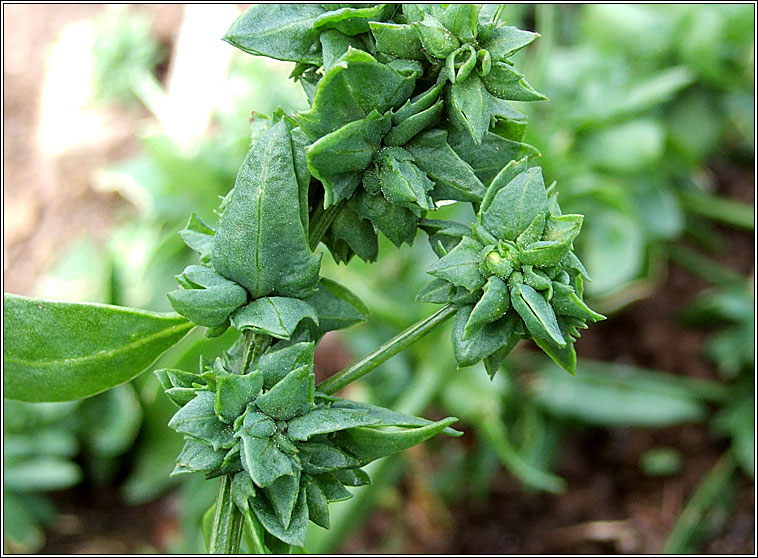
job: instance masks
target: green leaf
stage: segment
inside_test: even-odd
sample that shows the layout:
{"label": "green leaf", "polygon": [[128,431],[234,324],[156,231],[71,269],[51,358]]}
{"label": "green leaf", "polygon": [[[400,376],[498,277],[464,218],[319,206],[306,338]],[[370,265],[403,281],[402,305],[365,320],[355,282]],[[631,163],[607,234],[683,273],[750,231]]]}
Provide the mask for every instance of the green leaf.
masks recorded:
{"label": "green leaf", "polygon": [[267,392],[257,398],[256,404],[259,409],[272,418],[280,420],[287,420],[308,410],[312,406],[314,394],[312,362],[290,372]]}
{"label": "green leaf", "polygon": [[361,190],[353,200],[353,206],[358,216],[370,222],[376,230],[380,231],[399,248],[404,243],[412,244],[415,236],[418,219],[414,213],[408,209],[391,203],[381,195],[373,195]]}
{"label": "green leaf", "polygon": [[416,300],[419,302],[442,304],[448,303],[455,293],[455,286],[446,280],[435,278],[431,282],[421,289],[416,296]]}
{"label": "green leaf", "polygon": [[311,482],[306,488],[307,502],[309,519],[316,524],[326,529],[330,527],[328,507],[328,501],[319,485],[315,482]]}
{"label": "green leaf", "polygon": [[507,64],[499,62],[492,63],[491,71],[488,74],[481,77],[482,82],[487,91],[494,96],[504,100],[527,101],[545,100],[548,98],[536,91],[525,79],[523,75],[513,70],[511,66]]}
{"label": "green leaf", "polygon": [[350,48],[361,48],[359,37],[351,37],[340,32],[335,29],[331,29],[321,33],[320,40],[322,46],[323,70],[325,72],[329,71],[334,65]]}
{"label": "green leaf", "polygon": [[547,302],[543,296],[528,285],[516,284],[511,289],[511,303],[522,319],[528,330],[533,337],[551,341],[562,347],[566,345],[566,341],[563,336],[558,325],[556,317],[551,305]]}
{"label": "green leaf", "polygon": [[[335,218],[330,230],[334,240],[343,242],[364,261],[375,261],[378,254],[378,239],[374,228],[369,220],[360,217],[354,208],[355,203],[345,205]],[[332,245],[331,250],[334,256],[336,249]],[[408,211],[403,208],[397,208],[404,211]],[[358,197],[363,196],[360,191]],[[347,261],[347,257],[341,261]]]}
{"label": "green leaf", "polygon": [[331,472],[343,469],[351,469],[360,465],[359,461],[352,455],[347,453],[342,449],[329,442],[318,442],[310,441],[310,442],[298,444],[299,455],[301,459],[304,471],[309,474],[319,474]]}
{"label": "green leaf", "polygon": [[563,347],[549,340],[535,338],[533,339],[537,346],[557,364],[571,375],[575,375],[576,371],[577,356],[574,346],[574,338],[571,333],[576,333],[577,323],[579,320],[575,318],[557,315],[557,322],[564,338],[567,342]]}
{"label": "green leaf", "polygon": [[454,320],[451,335],[454,356],[459,367],[472,366],[482,359],[491,355],[506,346],[508,353],[520,338],[517,329],[517,321],[511,313],[496,321],[488,323],[475,330],[464,339],[465,327],[471,315],[473,305],[460,306]]}
{"label": "green leaf", "polygon": [[392,113],[392,121],[393,125],[397,125],[409,118],[425,111],[434,105],[437,101],[446,83],[442,82],[420,93],[407,101],[404,105]]}
{"label": "green leaf", "polygon": [[268,500],[264,498],[252,498],[253,510],[256,517],[267,531],[282,541],[288,544],[300,547],[304,545],[308,518],[305,490],[300,490],[300,492],[294,509],[292,513],[289,526],[285,528],[278,519]]}
{"label": "green leaf", "polygon": [[553,282],[553,296],[550,302],[557,314],[571,316],[586,320],[597,321],[605,319],[603,315],[593,311],[578,296],[572,287],[557,282]]}
{"label": "green leaf", "polygon": [[[339,399],[332,403],[332,409],[339,409],[357,411],[365,414],[379,421],[375,426],[417,427],[431,425],[432,421],[423,418],[411,416],[406,414],[382,407],[363,402],[345,399]],[[460,433],[448,427],[444,432],[449,435],[458,436]]]}
{"label": "green leaf", "polygon": [[560,263],[571,249],[573,241],[580,232],[583,221],[583,215],[563,215],[556,217],[548,217],[547,222],[542,240],[529,244],[521,252],[521,263],[543,267],[551,267]]}
{"label": "green leaf", "polygon": [[196,397],[179,410],[170,420],[168,426],[178,432],[209,443],[215,451],[221,448],[230,448],[234,443],[231,429],[222,423],[215,414],[215,393],[208,391],[199,391]]}
{"label": "green leaf", "polygon": [[296,120],[311,141],[315,141],[351,122],[362,119],[375,110],[381,114],[400,106],[411,96],[415,82],[415,77],[404,75],[386,65],[382,64],[370,55],[360,50],[349,49],[347,53],[330,69],[318,83],[312,107],[309,111],[297,115]]}
{"label": "green leaf", "polygon": [[381,115],[375,110],[364,118],[351,122],[319,139],[307,149],[308,167],[312,175],[323,183],[325,192],[324,201],[325,208],[351,197],[360,183],[360,173],[367,168],[381,147],[382,138],[391,128],[391,118],[389,113]]}
{"label": "green leaf", "polygon": [[170,476],[173,476],[184,473],[199,472],[209,472],[214,471],[222,465],[226,452],[222,450],[214,450],[211,445],[203,441],[191,438],[186,438],[185,445],[176,460],[176,467]]}
{"label": "green leaf", "polygon": [[332,280],[322,277],[319,282],[316,293],[304,300],[315,309],[319,319],[318,332],[322,334],[329,331],[344,329],[367,319],[370,313],[368,307],[355,295],[345,287]]}
{"label": "green leaf", "polygon": [[288,61],[317,64],[321,63],[318,40],[320,31],[314,27],[314,21],[326,11],[320,5],[314,4],[261,4],[250,7],[234,23],[226,33],[224,40],[247,53]]}
{"label": "green leaf", "polygon": [[420,169],[436,183],[431,196],[436,200],[455,200],[469,202],[476,202],[480,201],[485,191],[484,186],[477,177],[470,165],[463,160],[447,143],[447,133],[443,130],[436,129],[420,134],[403,146],[413,157],[415,165]]}
{"label": "green leaf", "polygon": [[547,211],[547,197],[540,167],[534,167],[519,174],[505,185],[501,184],[509,177],[509,170],[506,166],[501,173],[493,181],[489,188],[498,190],[489,206],[484,209],[484,203],[479,216],[480,221],[496,238],[514,241],[532,222],[537,215]]}
{"label": "green leaf", "polygon": [[289,339],[298,324],[304,319],[311,319],[317,326],[319,322],[316,310],[308,303],[297,298],[281,297],[264,297],[255,300],[235,312],[231,317],[232,326],[242,331],[248,330],[282,339]]}
{"label": "green leaf", "polygon": [[425,60],[420,40],[417,33],[411,25],[380,22],[369,22],[370,29],[376,42],[376,50],[403,59]]}
{"label": "green leaf", "polygon": [[415,21],[411,24],[416,32],[422,44],[425,51],[430,55],[439,59],[444,59],[460,46],[460,41],[433,16],[426,14],[422,22]]}
{"label": "green leaf", "polygon": [[215,411],[218,417],[229,425],[243,413],[249,403],[253,402],[263,386],[263,374],[257,370],[245,375],[231,374],[217,375]]}
{"label": "green leaf", "polygon": [[464,236],[470,236],[471,228],[463,224],[453,221],[430,219],[424,219],[419,222],[419,227],[429,235],[429,242],[436,254],[441,257],[451,251],[461,240]]}
{"label": "green leaf", "polygon": [[196,324],[212,328],[224,324],[231,313],[247,302],[247,291],[240,285],[223,277],[208,267],[197,265],[189,265],[177,278],[178,282],[185,288],[168,293],[169,301],[175,310]]}
{"label": "green leaf", "polygon": [[215,234],[215,229],[206,224],[203,220],[194,213],[192,213],[188,222],[185,226],[179,233],[185,244],[193,250],[198,253],[201,263],[209,263],[213,244],[213,238]]}
{"label": "green leaf", "polygon": [[[313,476],[312,479],[319,487],[328,501],[343,501],[352,498],[352,493],[345,489],[342,482],[338,478],[338,473],[328,473],[320,475]],[[341,473],[349,473],[353,472],[349,470],[347,471],[341,471]]]}
{"label": "green leaf", "polygon": [[441,98],[432,106],[416,114],[412,115],[395,125],[388,134],[384,137],[384,145],[391,146],[402,146],[422,131],[435,125],[440,119],[444,111],[444,102]]}
{"label": "green leaf", "polygon": [[315,435],[329,433],[354,427],[370,425],[379,423],[381,419],[369,415],[357,409],[323,408],[318,408],[312,410],[304,415],[294,418],[288,422],[287,435],[294,440],[304,441]]}
{"label": "green leaf", "polygon": [[472,292],[480,288],[485,284],[485,280],[480,271],[480,256],[483,246],[471,237],[463,237],[459,244],[451,251],[427,269],[427,272],[435,277],[446,280],[457,286],[463,287]]}
{"label": "green leaf", "polygon": [[484,294],[474,307],[465,325],[462,337],[462,340],[469,338],[473,332],[486,324],[496,321],[504,315],[510,307],[510,297],[506,283],[496,276],[491,276],[484,287]]}
{"label": "green leaf", "polygon": [[314,343],[310,342],[301,342],[284,348],[278,349],[278,345],[261,356],[258,362],[258,369],[264,374],[264,388],[269,389],[272,387],[291,371],[304,365],[312,364],[314,356]]}
{"label": "green leaf", "polygon": [[427,177],[413,162],[412,156],[402,148],[394,147],[388,147],[381,150],[375,157],[376,173],[383,195],[390,203],[412,209],[418,208],[427,209],[434,209],[434,205],[428,194],[434,185]]}
{"label": "green leaf", "polygon": [[353,487],[369,485],[371,482],[369,477],[362,469],[354,469],[340,470],[330,473],[344,485]]}
{"label": "green leaf", "polygon": [[366,464],[376,459],[399,452],[423,442],[443,431],[458,419],[451,417],[430,424],[426,426],[394,431],[369,427],[360,427],[342,431],[336,435],[340,445],[348,450],[359,459],[362,464]]}
{"label": "green leaf", "polygon": [[[679,378],[666,373],[650,371],[631,366],[582,360],[578,365],[576,377],[569,377],[554,365],[543,366],[531,387],[536,401],[540,407],[557,416],[604,427],[663,427],[675,424],[698,422],[705,418],[707,409],[697,390]],[[591,406],[586,401],[594,401]]]}
{"label": "green leaf", "polygon": [[446,28],[459,38],[465,41],[471,41],[476,38],[477,32],[479,13],[482,6],[469,4],[451,4],[446,8],[442,22]]}
{"label": "green leaf", "polygon": [[81,469],[68,459],[55,456],[48,456],[40,455],[12,464],[5,465],[3,472],[3,484],[4,490],[27,493],[28,492],[42,492],[52,490],[58,490],[70,487],[78,483],[82,477]]}
{"label": "green leaf", "polygon": [[486,91],[478,75],[474,74],[461,81],[457,81],[451,85],[447,106],[448,117],[454,126],[469,133],[473,141],[477,145],[481,144],[482,140],[490,125],[489,102]]}
{"label": "green leaf", "polygon": [[176,314],[162,314],[129,308],[87,303],[50,302],[5,293],[4,298],[4,337],[3,350],[4,372],[3,376],[4,398],[35,402],[46,401],[61,401],[90,396],[127,381],[140,374],[167,349],[179,341],[192,327],[191,323]]}
{"label": "green leaf", "polygon": [[299,185],[295,174],[291,141],[286,121],[279,121],[254,144],[243,163],[216,232],[211,260],[217,272],[247,288],[253,298],[275,294],[295,297],[306,296],[311,293],[318,279],[321,258],[312,254],[308,247],[307,232],[300,219]]}
{"label": "green leaf", "polygon": [[251,404],[245,414],[241,425],[237,426],[237,433],[257,438],[267,438],[273,436],[277,431],[275,422],[265,414],[255,411]]}
{"label": "green leaf", "polygon": [[300,472],[295,470],[294,475],[285,475],[278,478],[270,485],[264,488],[263,491],[270,503],[279,521],[286,530],[289,526],[292,518],[292,514],[298,498],[300,490]]}
{"label": "green leaf", "polygon": [[344,7],[333,11],[329,11],[320,16],[314,23],[314,27],[319,30],[326,29],[336,29],[347,35],[356,35],[368,32],[370,22],[389,19],[397,7],[387,4],[378,4],[358,7]]}
{"label": "green leaf", "polygon": [[243,465],[257,487],[263,488],[270,485],[277,479],[284,475],[294,475],[291,459],[279,449],[272,438],[261,438],[252,436],[241,430],[236,435],[241,439],[243,448],[241,455]]}
{"label": "green leaf", "polygon": [[480,43],[481,47],[485,49],[489,52],[493,62],[502,62],[506,58],[510,57],[514,53],[528,45],[541,35],[509,26],[497,26],[487,40]]}

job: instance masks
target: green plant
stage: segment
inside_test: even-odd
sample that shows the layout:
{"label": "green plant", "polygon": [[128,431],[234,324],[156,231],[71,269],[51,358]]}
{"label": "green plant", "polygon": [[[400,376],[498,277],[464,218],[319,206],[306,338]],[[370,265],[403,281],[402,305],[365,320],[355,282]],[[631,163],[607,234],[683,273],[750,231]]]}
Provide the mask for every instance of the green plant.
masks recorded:
{"label": "green plant", "polygon": [[[432,422],[386,408],[335,397],[336,392],[372,370],[453,316],[452,351],[460,368],[483,360],[491,377],[519,339],[531,339],[560,366],[573,374],[576,362],[573,344],[579,329],[601,318],[581,301],[587,272],[572,251],[583,216],[561,214],[554,185],[546,189],[540,168],[527,165],[537,150],[523,143],[526,120],[506,102],[544,100],[512,66],[509,56],[531,43],[537,35],[503,24],[501,7],[464,5],[365,5],[358,7],[308,5],[253,6],[231,26],[225,40],[247,52],[297,63],[292,75],[308,94],[311,109],[292,115],[279,108],[261,128],[238,173],[235,185],[222,202],[216,227],[193,214],[180,235],[200,259],[176,277],[180,287],[167,295],[177,315],[107,305],[51,302],[5,294],[4,396],[27,401],[59,401],[91,396],[135,377],[196,326],[204,326],[210,339],[235,331],[233,343],[214,361],[201,356],[198,371],[164,367],[155,372],[168,397],[180,407],[168,425],[186,437],[173,474],[199,472],[220,480],[215,506],[207,516],[208,548],[213,553],[237,553],[242,542],[252,552],[291,551],[304,545],[307,520],[329,527],[328,503],[352,496],[344,487],[368,483],[363,466],[443,433],[454,435],[453,418]],[[351,326],[367,318],[368,308],[345,287],[321,275],[321,242],[337,262],[347,262],[355,255],[366,262],[378,259],[379,231],[397,246],[413,242],[418,228],[426,233],[439,260],[427,270],[435,279],[417,298],[445,305],[344,370],[315,386],[313,350],[326,332]],[[426,218],[428,213],[451,201],[471,204],[477,217],[473,223]]]}

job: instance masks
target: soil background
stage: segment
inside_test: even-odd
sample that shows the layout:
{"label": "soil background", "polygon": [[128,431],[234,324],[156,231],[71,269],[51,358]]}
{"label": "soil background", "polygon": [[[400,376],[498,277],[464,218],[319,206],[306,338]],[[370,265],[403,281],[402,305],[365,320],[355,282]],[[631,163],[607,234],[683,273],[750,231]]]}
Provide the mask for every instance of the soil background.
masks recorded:
{"label": "soil background", "polygon": [[[568,489],[563,495],[525,495],[517,481],[503,470],[496,476],[487,502],[464,499],[443,512],[450,521],[434,521],[435,502],[408,477],[401,486],[404,508],[400,514],[377,511],[363,530],[345,542],[343,553],[383,552],[388,535],[404,533],[401,553],[657,553],[694,488],[726,448],[725,441],[713,438],[707,427],[690,425],[655,430],[635,429],[613,430],[587,429],[573,433],[566,439],[557,472],[567,480]],[[3,5],[3,108],[3,269],[4,291],[28,295],[33,284],[49,268],[71,240],[84,234],[103,240],[113,221],[129,217],[130,205],[119,196],[95,191],[91,186],[92,171],[136,153],[136,123],[147,114],[141,108],[110,113],[109,136],[85,149],[49,156],[38,147],[40,90],[45,71],[45,55],[65,24],[91,17],[105,8],[98,5]],[[704,281],[671,264],[666,278],[652,297],[636,303],[586,332],[576,347],[582,357],[624,362],[701,378],[717,378],[715,368],[699,355],[707,332],[683,327],[676,317],[682,306],[708,285]],[[177,528],[172,495],[142,506],[125,506],[115,488],[96,489],[83,485],[54,497],[61,515],[49,533],[43,553],[131,553],[160,547],[167,533]],[[741,476],[736,511],[725,528],[703,551],[716,554],[755,553],[754,483]],[[754,170],[726,161],[714,161],[710,168],[719,178],[721,193],[754,203]],[[645,448],[671,446],[681,453],[685,467],[673,477],[653,478],[642,475],[637,462]],[[754,236],[731,229],[720,229],[729,243],[723,254],[724,263],[747,276],[754,273]],[[154,19],[154,34],[169,47],[182,16],[181,5],[140,6],[131,9],[148,11]],[[335,342],[335,352],[345,351]]]}

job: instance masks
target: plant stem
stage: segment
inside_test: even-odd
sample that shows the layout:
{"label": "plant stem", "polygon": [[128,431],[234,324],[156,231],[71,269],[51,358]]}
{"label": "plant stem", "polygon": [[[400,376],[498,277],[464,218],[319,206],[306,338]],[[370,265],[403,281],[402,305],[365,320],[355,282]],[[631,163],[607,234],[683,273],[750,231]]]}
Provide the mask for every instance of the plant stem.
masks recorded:
{"label": "plant stem", "polygon": [[310,223],[309,240],[309,244],[311,251],[315,250],[322,238],[333,222],[337,215],[344,205],[344,202],[341,202],[324,209],[323,204],[319,203],[314,210]]}
{"label": "plant stem", "polygon": [[455,306],[448,304],[430,316],[418,322],[388,341],[358,362],[325,380],[318,385],[317,389],[323,393],[331,395],[369,372],[425,335],[430,331],[450,318],[458,310]]}
{"label": "plant stem", "polygon": [[242,532],[242,516],[232,498],[231,492],[232,486],[232,478],[228,475],[221,478],[219,489],[216,500],[216,504],[208,550],[210,554],[237,554],[239,550],[239,544]]}
{"label": "plant stem", "polygon": [[271,552],[266,546],[263,539],[264,531],[258,520],[253,515],[252,511],[248,510],[243,516],[247,529],[245,532],[247,541],[251,551],[255,554],[270,554]]}

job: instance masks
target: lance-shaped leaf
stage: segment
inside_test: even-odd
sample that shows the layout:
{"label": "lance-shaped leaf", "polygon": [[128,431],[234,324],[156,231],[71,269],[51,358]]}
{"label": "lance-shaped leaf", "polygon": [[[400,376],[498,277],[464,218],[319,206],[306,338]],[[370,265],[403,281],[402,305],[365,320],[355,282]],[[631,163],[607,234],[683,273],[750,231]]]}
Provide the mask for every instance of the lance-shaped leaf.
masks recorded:
{"label": "lance-shaped leaf", "polygon": [[399,247],[404,243],[412,244],[415,235],[418,218],[413,212],[406,208],[391,203],[381,195],[373,195],[361,190],[350,203],[359,217],[366,220],[372,224],[375,230],[379,230],[394,244]]}
{"label": "lance-shaped leaf", "polygon": [[[364,261],[376,261],[378,253],[378,237],[370,221],[359,216],[355,209],[355,204],[352,199],[342,209],[335,218],[330,231],[332,238],[331,252],[336,258],[338,253],[336,245],[342,241],[349,249],[347,254],[340,260],[346,262],[352,254],[349,250],[355,253]],[[404,208],[397,208],[406,211]]]}
{"label": "lance-shaped leaf", "polygon": [[400,108],[392,112],[392,121],[393,125],[397,125],[409,118],[425,111],[433,106],[437,101],[446,83],[442,82],[434,86],[410,99]]}
{"label": "lance-shaped leaf", "polygon": [[254,144],[243,163],[216,232],[211,260],[218,273],[244,286],[255,299],[274,293],[284,296],[300,297],[309,295],[318,280],[320,257],[312,254],[308,246],[307,234],[300,217],[300,191],[294,168],[292,147],[286,121],[279,121]]}
{"label": "lance-shaped leaf", "polygon": [[425,51],[430,55],[439,59],[444,59],[460,46],[460,42],[456,36],[452,33],[436,18],[426,13],[423,21],[411,23],[415,31],[416,31]]}
{"label": "lance-shaped leaf", "polygon": [[521,317],[529,332],[533,337],[550,341],[562,347],[567,344],[559,328],[553,308],[542,295],[529,286],[522,284],[516,284],[511,289],[511,303]]}
{"label": "lance-shaped leaf", "polygon": [[191,438],[187,438],[182,450],[177,458],[175,467],[170,476],[175,476],[181,474],[195,472],[208,472],[218,469],[222,465],[226,451],[222,450],[215,451],[212,446],[205,442]]}
{"label": "lance-shaped leaf", "polygon": [[178,432],[209,443],[216,450],[223,448],[229,448],[234,444],[234,440],[231,429],[221,422],[215,414],[215,393],[207,391],[199,391],[196,397],[179,410],[170,420],[168,426]]}
{"label": "lance-shaped leaf", "polygon": [[356,457],[330,442],[319,442],[311,441],[304,443],[298,443],[299,455],[304,471],[309,474],[319,474],[331,472],[343,469],[353,469],[361,464]]}
{"label": "lance-shaped leaf", "polygon": [[537,242],[542,238],[545,229],[546,219],[546,213],[539,213],[530,224],[516,239],[516,243],[519,248],[524,248],[532,243]]}
{"label": "lance-shaped leaf", "polygon": [[321,277],[316,293],[304,300],[315,309],[319,319],[319,325],[314,329],[317,335],[322,335],[328,331],[343,329],[366,320],[370,312],[368,308],[356,295],[340,284],[327,278]]}
{"label": "lance-shaped leaf", "polygon": [[[418,427],[430,425],[433,421],[418,417],[412,416],[399,412],[367,403],[345,399],[338,399],[332,403],[332,409],[336,409],[351,410],[363,413],[380,421],[378,426]],[[457,436],[461,434],[452,428],[448,428],[443,431],[450,435]]]}
{"label": "lance-shaped leaf", "polygon": [[556,314],[576,317],[581,319],[590,320],[594,322],[605,319],[603,315],[593,311],[577,295],[572,287],[557,282],[553,282],[553,296],[550,302],[554,309]]}
{"label": "lance-shaped leaf", "polygon": [[576,370],[577,358],[576,352],[574,346],[574,338],[578,336],[578,328],[584,328],[586,326],[583,320],[574,317],[566,316],[557,316],[557,321],[563,336],[567,343],[563,346],[559,345],[549,340],[536,338],[534,340],[537,345],[555,362],[570,374],[574,375]]}
{"label": "lance-shaped leaf", "polygon": [[571,249],[573,241],[580,232],[584,216],[571,214],[548,218],[542,240],[529,244],[521,252],[521,259],[522,263],[543,267],[550,267],[559,264]]}
{"label": "lance-shaped leaf", "polygon": [[264,377],[264,388],[269,389],[272,387],[291,371],[304,365],[312,364],[314,356],[314,343],[310,342],[302,342],[281,349],[271,350],[263,354],[258,361],[258,368],[262,373]]}
{"label": "lance-shaped leaf", "polygon": [[247,9],[233,24],[224,37],[225,41],[248,53],[288,61],[316,64],[321,64],[319,44],[319,30],[314,27],[314,21],[327,10],[317,4],[257,4]]}
{"label": "lance-shaped leaf", "polygon": [[381,150],[375,157],[376,175],[385,198],[391,203],[412,209],[419,207],[423,209],[433,209],[434,205],[428,193],[434,186],[427,176],[413,163],[413,158],[410,153],[399,147],[388,147]]}
{"label": "lance-shaped leaf", "polygon": [[336,29],[347,35],[357,35],[361,33],[365,33],[369,31],[369,25],[371,21],[382,21],[390,18],[396,9],[396,6],[385,4],[379,4],[357,7],[344,7],[333,11],[329,11],[320,16],[314,23],[314,27],[318,30],[332,29]]}
{"label": "lance-shaped leaf", "polygon": [[287,420],[308,410],[313,405],[314,389],[314,381],[311,363],[291,371],[281,380],[268,391],[257,398],[256,406],[268,416],[278,420]]}
{"label": "lance-shaped leaf", "polygon": [[304,441],[314,435],[330,433],[358,426],[372,425],[381,422],[380,418],[368,415],[364,411],[356,409],[324,408],[316,408],[303,415],[289,420],[287,428],[287,434],[292,440]]}
{"label": "lance-shaped leaf", "polygon": [[471,237],[465,236],[456,247],[426,270],[435,277],[446,280],[457,286],[463,287],[472,292],[482,287],[485,283],[485,278],[481,275],[479,266],[480,256],[483,246]]}
{"label": "lance-shaped leaf", "polygon": [[309,111],[299,114],[295,119],[309,138],[314,141],[334,131],[351,122],[362,119],[375,110],[382,114],[403,104],[411,96],[415,82],[415,77],[403,74],[386,65],[379,62],[369,54],[355,49],[349,49],[347,53],[337,61],[318,83],[312,107]]}
{"label": "lance-shaped leaf", "polygon": [[376,50],[399,58],[407,59],[425,60],[422,50],[422,46],[418,35],[411,25],[382,22],[369,22],[370,29],[376,42]]}
{"label": "lance-shaped leaf", "polygon": [[242,440],[241,460],[244,467],[256,485],[262,488],[270,485],[278,478],[284,475],[291,475],[294,471],[291,460],[288,456],[279,449],[272,438],[261,438],[252,436],[240,430],[236,435]]}
{"label": "lance-shaped leaf", "polygon": [[[336,473],[327,473],[326,474],[318,475],[311,477],[313,482],[319,485],[321,490],[328,501],[343,501],[352,498],[352,493],[345,489],[342,482],[338,478]],[[352,482],[346,484],[353,486]],[[348,473],[353,471],[342,471]]]}
{"label": "lance-shaped leaf", "polygon": [[235,436],[239,437],[243,434],[247,436],[258,438],[267,438],[273,436],[276,432],[276,424],[272,419],[263,413],[256,411],[251,403],[243,418],[241,424],[234,422],[237,429]]}
{"label": "lance-shaped leaf", "polygon": [[474,74],[461,81],[457,81],[451,85],[448,101],[446,105],[448,116],[453,125],[460,129],[467,131],[476,145],[480,145],[490,125],[490,118],[488,95],[478,75]]}
{"label": "lance-shaped leaf", "polygon": [[417,136],[403,147],[413,156],[415,165],[427,174],[436,183],[431,196],[436,200],[454,200],[470,202],[480,201],[485,192],[484,186],[478,178],[469,164],[459,157],[447,142],[447,133],[443,130],[431,130]]}
{"label": "lance-shaped leaf", "polygon": [[356,468],[354,469],[340,470],[330,473],[341,482],[344,486],[351,486],[355,487],[368,485],[371,481],[367,473],[360,469]]}
{"label": "lance-shaped leaf", "polygon": [[537,38],[541,36],[537,33],[521,30],[515,27],[502,25],[494,28],[486,41],[481,41],[480,46],[488,51],[493,62],[502,62],[507,58],[517,51],[532,43]]}
{"label": "lance-shaped leaf", "polygon": [[513,70],[509,64],[498,62],[492,64],[491,70],[488,74],[481,77],[482,82],[487,91],[494,96],[504,100],[527,101],[545,100],[548,98],[536,91],[525,79],[523,75]]}
{"label": "lance-shaped leaf", "polygon": [[70,400],[90,396],[130,380],[140,374],[167,349],[179,341],[194,326],[178,314],[163,314],[129,308],[87,303],[49,302],[5,293],[4,300],[3,386],[5,398],[34,402]]}
{"label": "lance-shaped leaf", "polygon": [[249,330],[282,339],[289,339],[298,324],[304,319],[311,319],[317,326],[319,322],[316,310],[308,303],[297,298],[281,297],[264,297],[255,300],[235,312],[231,317],[232,326],[242,331]]}
{"label": "lance-shaped leaf", "polygon": [[454,356],[459,367],[472,366],[482,359],[491,355],[503,347],[513,347],[519,339],[516,321],[511,315],[507,315],[497,321],[485,324],[481,328],[474,330],[464,341],[463,337],[466,325],[473,309],[473,305],[460,306],[455,318],[451,334]]}
{"label": "lance-shaped leaf", "polygon": [[200,262],[205,263],[210,262],[210,256],[213,245],[213,238],[215,234],[215,229],[206,224],[203,220],[194,213],[192,213],[188,222],[185,226],[179,233],[186,245],[199,254]]}
{"label": "lance-shaped leaf", "polygon": [[[543,213],[547,210],[547,197],[540,167],[534,167],[519,174],[504,186],[500,188],[487,209],[480,213],[480,221],[497,239],[515,240],[531,223],[538,214]],[[490,188],[499,188],[500,176],[494,180]]]}
{"label": "lance-shaped leaf", "polygon": [[431,107],[411,116],[394,126],[384,139],[384,144],[388,146],[399,146],[403,145],[424,130],[432,127],[439,121],[444,111],[444,102],[441,98]]}
{"label": "lance-shaped leaf", "polygon": [[293,511],[297,502],[300,491],[300,471],[295,471],[293,475],[285,475],[278,478],[270,485],[264,488],[263,491],[272,507],[279,521],[286,530],[290,525]]}
{"label": "lance-shaped leaf", "polygon": [[510,298],[508,288],[505,282],[495,276],[491,276],[484,287],[484,294],[474,307],[467,321],[463,331],[462,340],[465,340],[470,337],[472,333],[486,324],[496,321],[504,315],[510,307]]}
{"label": "lance-shaped leaf", "polygon": [[482,200],[479,213],[482,214],[488,209],[495,197],[501,189],[508,185],[511,181],[524,172],[529,169],[528,158],[524,157],[518,160],[511,160],[500,169],[493,177],[489,184],[485,195]]}
{"label": "lance-shaped leaf", "polygon": [[212,328],[224,324],[231,313],[247,302],[247,291],[240,285],[218,274],[208,267],[197,265],[190,265],[176,278],[185,288],[173,291],[167,295],[172,306],[176,311],[197,324]]}
{"label": "lance-shaped leaf", "polygon": [[442,22],[446,28],[458,37],[464,40],[471,41],[476,38],[479,15],[482,6],[470,4],[451,4],[446,8]]}
{"label": "lance-shaped leaf", "polygon": [[249,403],[253,402],[263,386],[263,374],[257,370],[245,375],[233,374],[216,375],[216,397],[215,410],[218,417],[223,421],[230,424],[243,413]]}
{"label": "lance-shaped leaf", "polygon": [[328,530],[330,525],[328,507],[328,501],[320,486],[316,482],[311,482],[306,486],[306,490],[308,513],[309,519],[316,524]]}
{"label": "lance-shaped leaf", "polygon": [[256,517],[267,531],[285,543],[296,546],[301,547],[305,544],[305,539],[308,517],[305,490],[300,490],[296,504],[292,513],[289,526],[286,528],[282,525],[267,498],[252,498],[252,507]]}
{"label": "lance-shaped leaf", "polygon": [[334,65],[351,47],[360,49],[364,48],[360,37],[351,37],[335,29],[331,29],[321,33],[320,40],[322,46],[323,68],[323,72],[328,72]]}
{"label": "lance-shaped leaf", "polygon": [[367,464],[376,459],[399,452],[423,442],[441,432],[455,422],[458,418],[450,417],[426,426],[401,430],[389,430],[370,427],[360,427],[338,432],[336,438],[340,446],[346,449],[356,456],[361,464]]}
{"label": "lance-shaped leaf", "polygon": [[452,250],[461,240],[464,236],[470,236],[470,228],[460,223],[454,221],[430,219],[424,219],[419,222],[419,227],[429,235],[429,241],[432,248],[440,258]]}
{"label": "lance-shaped leaf", "polygon": [[391,124],[390,114],[381,115],[374,110],[367,117],[347,124],[341,128],[319,139],[307,149],[308,166],[312,175],[322,181],[325,190],[324,205],[327,207],[350,197],[360,183],[360,173],[368,167],[381,146],[382,137],[389,131]]}

